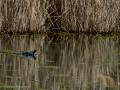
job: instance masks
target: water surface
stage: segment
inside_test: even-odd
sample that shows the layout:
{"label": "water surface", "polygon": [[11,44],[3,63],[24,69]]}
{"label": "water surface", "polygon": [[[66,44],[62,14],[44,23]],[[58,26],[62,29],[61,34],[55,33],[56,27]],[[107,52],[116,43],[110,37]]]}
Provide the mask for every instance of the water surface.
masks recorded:
{"label": "water surface", "polygon": [[36,61],[34,58],[30,58],[23,56],[13,55],[5,53],[1,53],[0,56],[0,88],[18,88],[15,90],[23,90],[21,89],[30,90],[103,90],[103,88],[107,87],[115,89],[119,89],[119,86],[120,60],[119,37],[110,38],[96,35],[97,36],[89,35],[77,35],[71,34],[73,35],[36,35],[34,38],[31,36],[22,35],[22,36],[17,35],[13,36],[6,35],[4,36],[0,36],[0,50],[22,51],[29,50],[34,50],[36,49],[39,54],[36,58]]}

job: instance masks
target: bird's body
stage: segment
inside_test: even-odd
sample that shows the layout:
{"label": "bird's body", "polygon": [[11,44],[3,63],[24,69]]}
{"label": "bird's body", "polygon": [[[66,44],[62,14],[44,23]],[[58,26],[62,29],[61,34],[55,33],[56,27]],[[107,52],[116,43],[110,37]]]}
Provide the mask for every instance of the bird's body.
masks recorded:
{"label": "bird's body", "polygon": [[28,50],[26,51],[15,52],[13,51],[0,51],[0,53],[13,55],[24,56],[29,58],[33,57],[35,60],[37,56],[38,55],[37,50],[32,51]]}
{"label": "bird's body", "polygon": [[22,55],[27,56],[28,56],[39,54],[35,51],[37,50],[32,51],[28,50],[29,51],[22,52]]}

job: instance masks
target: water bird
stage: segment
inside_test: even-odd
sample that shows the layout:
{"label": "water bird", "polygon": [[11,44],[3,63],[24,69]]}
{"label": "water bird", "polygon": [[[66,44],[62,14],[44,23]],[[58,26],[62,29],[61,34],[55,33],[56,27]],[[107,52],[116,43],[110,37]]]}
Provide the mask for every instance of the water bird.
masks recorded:
{"label": "water bird", "polygon": [[32,51],[30,50],[17,52],[13,51],[9,51],[5,50],[7,51],[0,51],[0,53],[5,54],[15,55],[22,56],[20,55],[27,57],[28,57],[29,60],[31,57],[35,59],[36,59],[37,55],[38,55],[37,50]]}
{"label": "water bird", "polygon": [[32,51],[28,50],[29,51],[22,52],[23,55],[28,56],[39,54],[37,52],[37,50]]}
{"label": "water bird", "polygon": [[21,55],[29,57],[33,57],[35,60],[37,56],[38,55],[37,50],[32,51],[28,50],[26,51],[24,51],[16,53],[17,55]]}

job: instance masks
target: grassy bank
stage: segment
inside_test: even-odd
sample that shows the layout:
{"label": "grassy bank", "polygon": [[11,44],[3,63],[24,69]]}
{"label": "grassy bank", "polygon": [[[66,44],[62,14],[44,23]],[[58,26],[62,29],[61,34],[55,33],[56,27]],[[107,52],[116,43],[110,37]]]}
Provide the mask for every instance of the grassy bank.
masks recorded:
{"label": "grassy bank", "polygon": [[1,34],[8,33],[19,33],[26,32],[24,33],[34,32],[38,33],[42,31],[53,31],[51,32],[57,31],[74,32],[81,33],[79,32],[86,33],[119,33],[120,31],[120,12],[119,8],[120,8],[119,4],[120,4],[119,0],[73,0],[48,0],[21,0],[2,0],[0,5],[1,9],[0,8],[1,13],[0,14],[0,18]]}

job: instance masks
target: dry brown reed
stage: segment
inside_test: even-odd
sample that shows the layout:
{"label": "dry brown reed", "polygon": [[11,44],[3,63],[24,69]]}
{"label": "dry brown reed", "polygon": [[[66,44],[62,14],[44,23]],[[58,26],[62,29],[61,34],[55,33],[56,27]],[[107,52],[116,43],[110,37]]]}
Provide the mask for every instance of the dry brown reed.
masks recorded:
{"label": "dry brown reed", "polygon": [[115,90],[115,84],[114,79],[110,76],[106,76],[102,74],[98,74],[100,75],[98,76],[101,80],[101,83],[104,88],[107,88],[109,85],[109,87],[114,89]]}
{"label": "dry brown reed", "polygon": [[97,33],[108,32],[106,33],[113,32],[119,32],[120,22],[120,9],[119,11],[120,5],[118,4],[120,4],[119,0],[74,0],[13,0],[2,0],[0,5],[1,9],[2,26],[1,27],[2,32],[6,33],[7,32],[30,32],[34,31],[39,32],[42,30],[46,31],[49,30],[55,31],[55,30],[59,31],[63,30],[67,32],[73,31],[74,32],[92,32]]}
{"label": "dry brown reed", "polygon": [[115,83],[113,78],[110,76],[106,76],[106,77],[109,81],[110,87],[114,88],[115,87]]}
{"label": "dry brown reed", "polygon": [[98,77],[101,79],[102,86],[105,88],[107,87],[107,82],[105,76],[101,74],[100,73]]}

